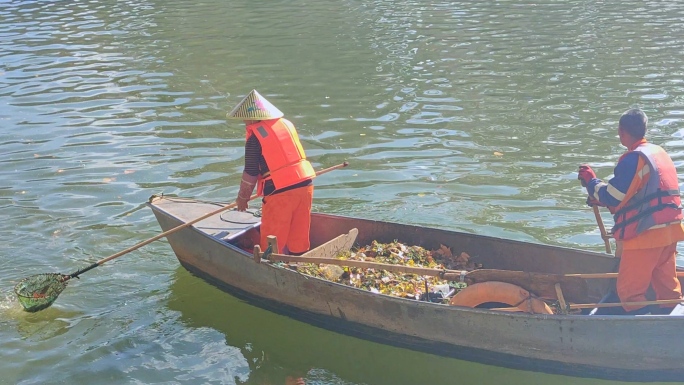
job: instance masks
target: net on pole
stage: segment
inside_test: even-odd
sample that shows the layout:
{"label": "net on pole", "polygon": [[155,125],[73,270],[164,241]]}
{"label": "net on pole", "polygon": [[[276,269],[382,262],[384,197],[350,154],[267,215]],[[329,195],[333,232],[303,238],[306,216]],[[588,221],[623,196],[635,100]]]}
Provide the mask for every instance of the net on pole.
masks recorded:
{"label": "net on pole", "polygon": [[27,312],[36,312],[50,306],[57,298],[62,291],[66,288],[70,276],[57,273],[45,273],[31,276],[25,278],[15,285],[14,291],[17,296],[20,303]]}

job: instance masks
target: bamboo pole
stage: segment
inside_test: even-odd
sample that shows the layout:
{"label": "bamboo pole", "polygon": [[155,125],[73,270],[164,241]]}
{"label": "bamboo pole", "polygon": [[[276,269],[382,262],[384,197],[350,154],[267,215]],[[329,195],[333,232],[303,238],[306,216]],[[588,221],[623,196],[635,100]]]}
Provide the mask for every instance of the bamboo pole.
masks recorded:
{"label": "bamboo pole", "polygon": [[[569,277],[573,277],[587,279],[597,279],[606,278],[604,279],[617,278],[619,273],[576,273],[578,274],[572,273],[574,274],[565,274],[562,276]],[[684,278],[684,271],[677,271],[677,277]]]}
{"label": "bamboo pole", "polygon": [[[178,231],[193,225],[198,222],[220,213],[236,207],[238,203],[234,202],[204,215],[161,233],[155,236],[100,260],[69,275],[67,279],[76,278],[80,275],[111,260],[120,257],[144,246],[174,233]],[[348,166],[348,162],[345,162],[316,172],[316,176],[324,174],[337,169],[343,168]],[[259,196],[255,194],[248,198],[248,201],[255,199]]]}
{"label": "bamboo pole", "polygon": [[363,261],[340,259],[331,258],[313,257],[297,256],[278,254],[271,254],[267,256],[269,260],[274,261],[303,263],[326,264],[362,268],[370,268],[381,269],[397,273],[400,273],[443,277],[445,273],[451,273],[460,275],[461,271],[451,270],[443,270],[431,268],[389,264],[367,261]]}
{"label": "bamboo pole", "polygon": [[[294,256],[290,255],[274,254],[264,255],[264,253],[260,253],[258,258],[255,253],[254,259],[262,259],[274,262],[299,263],[324,264],[359,268],[384,270],[400,274],[413,274],[421,276],[430,276],[449,281],[463,281],[471,276],[476,276],[475,281],[483,281],[488,279],[490,274],[494,273],[498,279],[506,281],[507,273],[509,273],[510,279],[519,281],[521,273],[531,281],[537,276],[544,278],[550,277],[556,283],[561,283],[563,276],[554,274],[527,273],[519,271],[486,269],[466,271],[468,270],[457,270],[389,264],[370,261],[363,261],[325,257]],[[481,273],[487,277],[481,277]]]}
{"label": "bamboo pole", "polygon": [[[389,264],[367,261],[362,261],[321,257],[315,257],[297,256],[277,254],[268,255],[268,259],[273,261],[301,263],[326,264],[363,268],[369,268],[382,269],[398,273],[412,274],[433,276],[448,280],[458,280],[463,276],[467,277],[471,273],[479,271],[477,270],[467,271],[443,269]],[[583,273],[561,274],[530,273],[531,277],[536,276],[548,276],[576,278],[589,279],[606,279],[617,278],[618,273]],[[684,278],[684,271],[679,271],[676,276]],[[499,270],[514,273],[520,273],[519,271],[505,270]]]}
{"label": "bamboo pole", "polygon": [[[668,300],[637,301],[633,302],[607,303],[596,303],[574,304],[564,305],[560,303],[561,307],[561,314],[567,314],[567,310],[578,309],[585,309],[604,308],[613,307],[636,306],[642,307],[649,305],[662,305],[671,304],[675,305],[680,304],[684,304],[684,299],[672,299]],[[506,308],[495,308],[490,310],[516,312],[520,310],[515,307],[510,307]],[[558,301],[560,302],[560,296]]]}
{"label": "bamboo pole", "polygon": [[663,300],[641,301],[631,302],[609,303],[598,303],[578,304],[574,304],[568,305],[569,310],[570,309],[601,308],[609,307],[626,306],[642,306],[658,304],[679,304],[684,302],[684,299],[672,299],[668,300]]}

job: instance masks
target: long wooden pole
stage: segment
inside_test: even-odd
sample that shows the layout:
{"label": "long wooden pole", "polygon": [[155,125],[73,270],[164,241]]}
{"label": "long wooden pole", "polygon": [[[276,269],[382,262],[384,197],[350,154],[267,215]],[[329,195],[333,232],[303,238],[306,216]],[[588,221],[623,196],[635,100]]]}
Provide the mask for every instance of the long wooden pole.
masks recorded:
{"label": "long wooden pole", "polygon": [[[69,275],[70,279],[114,259],[138,249],[153,242],[192,225],[203,220],[227,210],[231,209],[237,206],[236,201],[204,215],[200,217],[173,228],[119,252],[115,253]],[[334,170],[348,166],[348,162],[345,162],[316,172],[316,176],[318,176]],[[250,201],[258,197],[258,195],[254,194],[249,199]]]}
{"label": "long wooden pole", "polygon": [[381,269],[396,273],[411,274],[439,277],[441,279],[452,281],[456,281],[477,270],[471,271],[442,269],[381,263],[376,262],[320,257],[315,257],[297,256],[278,254],[270,254],[266,256],[259,251],[258,255],[254,256],[255,260],[259,259],[263,257],[271,261],[302,263],[323,264],[371,269]]}
{"label": "long wooden pole", "polygon": [[[297,256],[278,254],[273,253],[265,257],[273,261],[302,263],[323,264],[363,268],[369,268],[382,269],[398,273],[434,276],[449,280],[457,280],[462,276],[467,277],[470,273],[479,271],[477,270],[469,271],[410,266],[390,264],[368,261],[363,261],[322,257],[315,257]],[[607,279],[616,278],[619,273],[585,273],[555,274],[533,273],[534,276],[549,276],[561,278],[566,277],[588,279]],[[500,272],[520,273],[519,271],[503,270],[496,270]],[[684,271],[679,271],[676,276],[684,278]],[[263,253],[258,256],[262,257]],[[493,269],[486,269],[489,271]]]}
{"label": "long wooden pole", "polygon": [[[586,279],[599,279],[603,278],[608,279],[613,278],[617,278],[618,273],[575,273],[571,274],[565,274],[562,276],[569,277],[574,277]],[[684,278],[684,271],[677,271],[677,277],[680,277]]]}
{"label": "long wooden pole", "polygon": [[[673,299],[671,300],[663,300],[643,301],[631,302],[609,303],[597,303],[575,304],[566,305],[566,309],[583,309],[606,308],[612,307],[633,306],[639,306],[641,307],[649,305],[678,304],[684,304],[684,299]],[[516,307],[509,307],[505,308],[494,308],[490,310],[505,311],[518,312],[521,310]]]}
{"label": "long wooden pole", "polygon": [[684,299],[672,299],[670,300],[664,300],[642,301],[631,302],[611,303],[599,303],[577,304],[572,304],[568,305],[568,308],[573,309],[596,308],[616,307],[621,306],[642,306],[658,304],[678,304],[684,302]]}
{"label": "long wooden pole", "polygon": [[367,261],[361,261],[344,259],[328,258],[297,256],[278,254],[271,254],[265,257],[273,261],[321,264],[326,264],[362,268],[368,268],[381,269],[397,273],[424,275],[442,277],[445,273],[460,274],[460,271],[452,270],[443,270],[432,268],[389,264]]}

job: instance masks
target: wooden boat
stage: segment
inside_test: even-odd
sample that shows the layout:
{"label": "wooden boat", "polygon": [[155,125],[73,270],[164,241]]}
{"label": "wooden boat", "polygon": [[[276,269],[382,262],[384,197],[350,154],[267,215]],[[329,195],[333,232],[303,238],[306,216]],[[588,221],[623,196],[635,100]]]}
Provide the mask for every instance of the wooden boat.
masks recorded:
{"label": "wooden boat", "polygon": [[[246,212],[226,211],[166,236],[181,265],[193,274],[250,303],[304,322],[368,340],[449,357],[506,367],[550,373],[628,381],[680,381],[684,378],[683,345],[680,340],[684,333],[684,316],[671,315],[619,316],[588,315],[532,314],[455,306],[411,300],[371,292],[312,277],[278,264],[256,262],[251,252],[244,250],[258,239],[259,218]],[[517,241],[460,232],[318,213],[313,213],[311,239],[313,249],[353,229],[358,229],[357,245],[367,245],[373,241],[388,242],[398,239],[405,243],[435,249],[442,243],[475,256],[486,268],[560,275],[568,273],[601,273],[614,271],[617,260],[608,254]],[[165,232],[217,209],[220,205],[215,203],[154,195],[148,204]],[[583,296],[596,303],[609,291],[610,282],[606,279],[581,280],[587,284]]]}

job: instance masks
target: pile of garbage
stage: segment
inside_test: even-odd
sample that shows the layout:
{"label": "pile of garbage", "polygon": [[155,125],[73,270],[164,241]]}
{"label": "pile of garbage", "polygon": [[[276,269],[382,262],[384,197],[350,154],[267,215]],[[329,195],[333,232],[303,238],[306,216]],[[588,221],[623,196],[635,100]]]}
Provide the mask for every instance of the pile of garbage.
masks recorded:
{"label": "pile of garbage", "polygon": [[[309,275],[350,286],[397,297],[444,303],[448,297],[466,286],[463,282],[449,282],[438,277],[401,273],[394,273],[383,269],[347,267],[332,265],[300,264],[295,268],[300,272]],[[366,261],[379,263],[438,269],[473,270],[483,266],[474,262],[472,257],[464,252],[454,256],[450,247],[441,244],[438,250],[428,250],[419,246],[408,246],[400,242],[382,243],[374,241],[370,245],[340,253],[335,258],[346,260]]]}

